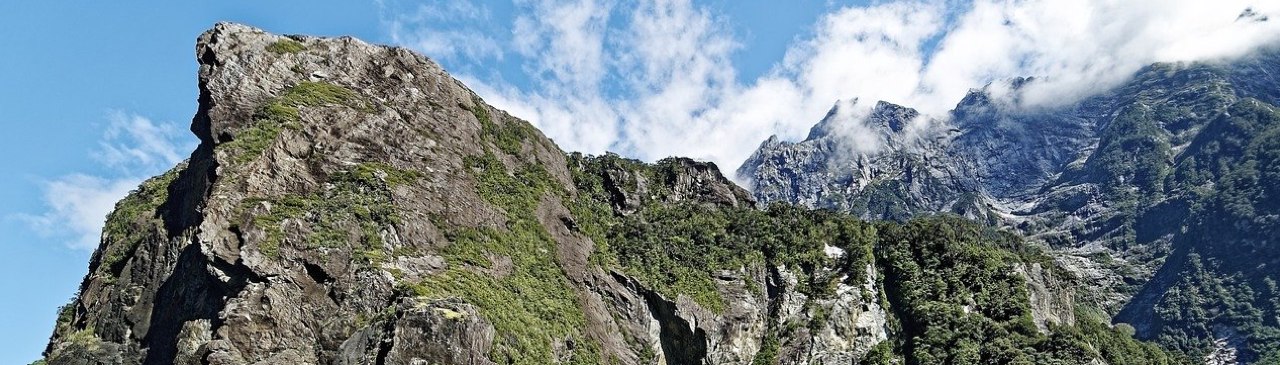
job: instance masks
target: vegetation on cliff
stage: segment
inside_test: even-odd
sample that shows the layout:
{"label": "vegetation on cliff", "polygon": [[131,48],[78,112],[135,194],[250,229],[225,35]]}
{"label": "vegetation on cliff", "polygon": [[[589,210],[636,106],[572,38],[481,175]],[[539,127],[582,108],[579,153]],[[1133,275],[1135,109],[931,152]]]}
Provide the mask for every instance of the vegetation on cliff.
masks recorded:
{"label": "vegetation on cliff", "polygon": [[[775,204],[761,211],[750,207],[731,208],[695,202],[661,203],[662,195],[653,195],[640,210],[630,214],[594,214],[592,220],[580,218],[578,225],[600,231],[609,262],[668,296],[686,295],[714,312],[726,306],[713,279],[722,271],[733,271],[752,266],[784,267],[803,274],[795,290],[813,299],[831,297],[838,282],[859,283],[866,279],[866,264],[877,265],[894,319],[894,337],[863,359],[866,364],[890,364],[895,359],[903,359],[909,364],[1088,364],[1096,358],[1112,364],[1183,364],[1188,360],[1136,339],[1121,329],[1113,329],[1097,316],[1083,316],[1080,324],[1053,326],[1049,334],[1039,332],[1033,322],[1025,278],[1015,271],[1017,263],[1053,265],[1051,258],[1014,235],[957,217],[943,216],[917,219],[906,222],[865,222],[846,214]],[[626,168],[640,176],[659,176],[667,161],[648,165],[614,156],[588,157],[573,155],[570,164],[577,167],[577,185],[600,210],[617,199],[604,194],[612,189],[638,189],[637,185],[605,187],[604,180]],[[774,363],[777,338],[763,338],[758,363]],[[664,180],[647,180],[650,189],[661,191]],[[826,253],[829,246],[846,254],[834,258]],[[785,326],[779,326],[777,337],[789,336]]]}

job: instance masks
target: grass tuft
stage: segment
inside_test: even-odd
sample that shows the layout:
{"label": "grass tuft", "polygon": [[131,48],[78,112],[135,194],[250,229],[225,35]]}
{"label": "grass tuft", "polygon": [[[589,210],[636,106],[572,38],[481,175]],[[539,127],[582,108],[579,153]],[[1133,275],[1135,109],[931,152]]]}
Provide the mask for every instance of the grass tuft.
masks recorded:
{"label": "grass tuft", "polygon": [[301,52],[307,49],[305,45],[295,40],[287,38],[283,38],[265,47],[269,51],[278,54],[292,54]]}
{"label": "grass tuft", "polygon": [[416,181],[421,176],[420,172],[398,169],[382,163],[364,163],[336,173],[329,177],[329,188],[322,192],[307,194],[292,194],[274,200],[250,199],[242,203],[242,211],[264,201],[270,202],[270,212],[253,218],[254,226],[264,230],[267,238],[259,244],[259,250],[269,257],[278,258],[281,247],[285,242],[284,223],[288,220],[303,220],[310,230],[305,237],[305,248],[327,248],[350,247],[356,250],[356,258],[368,264],[375,264],[386,260],[381,233],[386,227],[398,222],[399,218],[392,203],[391,188]]}
{"label": "grass tuft", "polygon": [[372,109],[367,102],[352,90],[339,86],[322,82],[303,82],[286,90],[280,95],[262,106],[254,115],[254,121],[250,126],[236,132],[233,140],[221,144],[219,148],[235,152],[234,163],[245,163],[258,157],[277,139],[280,133],[286,129],[301,130],[301,121],[300,108],[330,105],[339,105],[370,113]]}

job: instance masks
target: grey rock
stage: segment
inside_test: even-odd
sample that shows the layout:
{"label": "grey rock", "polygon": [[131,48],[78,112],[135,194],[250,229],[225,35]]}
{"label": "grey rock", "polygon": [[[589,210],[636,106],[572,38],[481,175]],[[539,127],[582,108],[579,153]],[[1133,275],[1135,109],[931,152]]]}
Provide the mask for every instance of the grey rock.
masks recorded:
{"label": "grey rock", "polygon": [[[428,59],[401,48],[371,45],[355,39],[273,35],[248,26],[220,23],[198,39],[200,104],[191,127],[201,143],[187,161],[167,174],[148,181],[117,206],[77,297],[53,334],[45,355],[51,364],[505,364],[520,341],[548,343],[553,361],[568,362],[579,356],[599,356],[602,364],[750,364],[772,326],[771,300],[760,283],[771,281],[769,267],[750,266],[720,273],[714,284],[728,304],[724,311],[711,311],[686,296],[666,297],[624,273],[610,271],[589,261],[596,244],[577,227],[575,214],[566,204],[577,194],[566,154],[528,123],[494,109]],[[483,253],[484,266],[447,259],[465,232],[511,230],[514,213],[546,232],[550,246],[523,253],[556,266],[555,275],[527,285],[566,285],[572,306],[556,310],[581,311],[581,326],[564,329],[564,337],[514,338],[494,302],[468,301],[465,294],[424,288],[422,282],[449,273],[472,273],[497,280],[517,275],[523,263],[513,254]],[[757,205],[753,196],[724,177],[714,164],[673,157],[654,175],[619,166],[605,172],[612,209],[623,216],[648,204],[688,204],[747,209]],[[817,304],[830,311],[836,323],[807,339],[783,346],[789,363],[849,363],[887,336],[885,309],[862,293],[877,289],[842,285],[839,296]],[[476,158],[496,159],[497,173],[517,177],[520,165],[539,168],[564,192],[544,194],[530,212],[511,212],[483,197]],[[298,52],[271,51],[276,42],[296,42],[304,47]],[[807,320],[814,313],[789,308],[789,320]],[[508,142],[492,137],[503,131],[520,135]],[[781,287],[785,297],[796,298],[794,283]]]}

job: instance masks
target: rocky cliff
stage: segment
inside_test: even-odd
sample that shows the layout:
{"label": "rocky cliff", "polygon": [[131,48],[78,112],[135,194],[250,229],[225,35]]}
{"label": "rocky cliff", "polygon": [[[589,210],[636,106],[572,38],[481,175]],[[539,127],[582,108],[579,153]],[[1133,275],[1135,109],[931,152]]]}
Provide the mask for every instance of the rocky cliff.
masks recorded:
{"label": "rocky cliff", "polygon": [[[762,202],[782,201],[849,212],[867,218],[903,219],[948,212],[1013,229],[1052,249],[1058,263],[1082,278],[1084,301],[1113,313],[1115,322],[1133,324],[1139,335],[1200,358],[1225,351],[1238,355],[1229,361],[1251,362],[1269,353],[1280,356],[1275,344],[1280,309],[1274,300],[1275,234],[1266,221],[1279,212],[1268,200],[1276,180],[1265,179],[1280,92],[1280,51],[1266,50],[1231,62],[1150,65],[1125,84],[1068,106],[1021,107],[1017,96],[1037,79],[1012,80],[970,92],[947,116],[921,116],[903,107],[880,102],[868,117],[840,120],[835,110],[802,142],[784,142],[772,137],[737,171]],[[861,141],[828,130],[841,123],[869,130],[888,142],[868,151],[848,148]]]}
{"label": "rocky cliff", "polygon": [[610,155],[596,157],[565,153],[528,123],[492,107],[429,60],[404,49],[372,45],[354,39],[272,35],[243,25],[218,24],[198,40],[200,101],[191,129],[201,142],[188,161],[135,189],[111,214],[76,300],[63,307],[45,355],[49,364],[783,364],[1091,363],[1136,357],[1169,364],[1178,359],[1087,317],[1073,318],[1071,298],[1060,291],[1073,278],[1015,235],[955,219],[870,223],[845,214],[776,205],[761,210],[752,196],[726,179],[714,165],[675,157],[649,164]]}

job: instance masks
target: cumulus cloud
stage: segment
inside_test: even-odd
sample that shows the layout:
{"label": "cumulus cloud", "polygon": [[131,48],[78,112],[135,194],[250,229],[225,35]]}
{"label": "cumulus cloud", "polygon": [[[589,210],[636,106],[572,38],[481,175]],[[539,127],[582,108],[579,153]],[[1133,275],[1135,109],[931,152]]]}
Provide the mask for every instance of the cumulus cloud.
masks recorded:
{"label": "cumulus cloud", "polygon": [[101,231],[106,217],[114,208],[115,204],[144,180],[140,178],[119,178],[111,179],[81,174],[72,174],[42,183],[43,198],[49,210],[40,215],[22,217],[37,232],[47,237],[54,237],[65,240],[67,246],[76,249],[92,250],[97,247]]}
{"label": "cumulus cloud", "polygon": [[[768,73],[747,81],[739,78],[730,57],[741,48],[725,18],[689,0],[639,0],[623,4],[605,0],[515,0],[518,16],[511,21],[510,45],[531,82],[518,84],[474,74],[458,75],[491,103],[530,120],[566,149],[597,153],[609,149],[646,160],[679,154],[713,161],[725,168],[735,168],[765,138],[776,133],[785,139],[799,139],[834,103],[844,99],[852,116],[861,115],[879,99],[914,107],[927,114],[943,115],[970,90],[994,81],[1023,76],[1039,77],[1020,99],[1030,107],[1073,101],[1116,85],[1149,63],[1229,59],[1280,40],[1280,19],[1263,21],[1270,15],[1280,15],[1280,4],[1250,0],[1100,0],[1054,1],[1049,0],[895,1],[833,8],[813,25],[812,34],[796,41]],[[432,49],[407,43],[430,55]],[[411,24],[392,32],[410,30]]]}
{"label": "cumulus cloud", "polygon": [[1090,0],[1086,1],[978,1],[959,18],[954,28],[946,32],[939,49],[922,72],[924,76],[923,88],[930,91],[916,97],[933,111],[944,110],[968,89],[1003,77],[1034,76],[1043,78],[1027,91],[1024,101],[1034,105],[1050,105],[1073,101],[1120,84],[1143,66],[1156,62],[1210,61],[1238,57],[1262,45],[1273,44],[1280,40],[1280,23],[1248,21],[1239,17],[1245,10],[1264,13],[1280,13],[1280,3],[1245,0],[1201,1],[1191,0],[1125,1]]}
{"label": "cumulus cloud", "polygon": [[156,123],[145,117],[113,110],[108,116],[108,124],[105,132],[99,143],[99,150],[93,156],[102,163],[126,172],[137,172],[160,171],[171,167],[177,162],[182,160],[191,147],[178,142],[189,137],[173,123]]}
{"label": "cumulus cloud", "polygon": [[159,174],[180,162],[193,147],[191,137],[180,132],[174,123],[158,123],[138,115],[121,112],[110,112],[107,127],[97,149],[90,156],[109,167],[110,173],[99,175],[73,173],[42,182],[43,199],[47,208],[43,213],[18,216],[35,231],[47,237],[63,240],[69,248],[89,250],[97,247],[105,218],[114,208],[115,204],[148,177]]}
{"label": "cumulus cloud", "polygon": [[527,60],[522,66],[534,84],[541,85],[537,90],[521,90],[509,85],[492,87],[482,80],[468,80],[470,85],[481,85],[480,89],[496,92],[480,94],[500,108],[528,112],[517,116],[528,118],[568,149],[587,151],[602,151],[611,145],[619,132],[622,111],[605,90],[605,79],[617,74],[612,69],[612,56],[606,54],[606,34],[614,3],[604,0],[573,0],[567,1],[533,0],[516,3],[525,11],[515,19],[512,33],[514,48]]}
{"label": "cumulus cloud", "polygon": [[[487,33],[484,28],[471,27],[470,24],[483,24],[491,21],[491,12],[487,7],[464,0],[451,0],[424,3],[385,22],[393,42],[411,47],[437,58],[447,59],[464,58],[474,61],[487,61],[491,59],[501,59],[504,53],[499,41]],[[384,7],[389,6],[379,1]]]}

